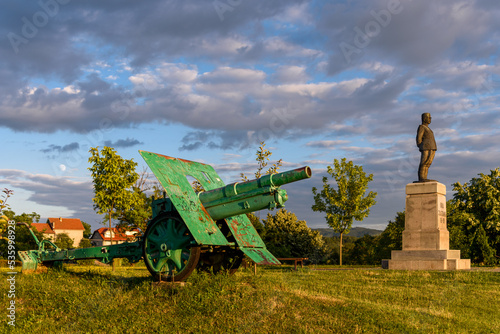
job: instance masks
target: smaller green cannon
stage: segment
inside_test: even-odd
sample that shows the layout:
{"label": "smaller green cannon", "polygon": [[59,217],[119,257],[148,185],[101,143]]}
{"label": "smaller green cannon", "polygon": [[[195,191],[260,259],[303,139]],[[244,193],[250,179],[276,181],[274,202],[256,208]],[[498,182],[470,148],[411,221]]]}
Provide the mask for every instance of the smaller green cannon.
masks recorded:
{"label": "smaller green cannon", "polygon": [[[49,240],[38,241],[32,232],[39,250],[22,251],[18,252],[22,262],[22,270],[36,270],[39,264],[50,265],[66,260],[95,259],[108,264],[115,258],[126,258],[133,263],[143,259],[148,270],[156,280],[183,281],[196,269],[216,273],[222,271],[236,272],[245,255],[258,264],[272,265],[281,263],[269,252],[245,213],[266,209],[282,208],[288,197],[286,190],[279,188],[283,185],[311,177],[311,168],[304,167],[282,173],[267,175],[255,180],[225,185],[212,166],[197,162],[174,158],[140,150],[141,155],[164,188],[164,197],[152,201],[152,219],[148,222],[146,230],[137,241],[107,246],[61,250]],[[195,178],[204,190],[195,193],[188,178]],[[44,249],[48,244],[54,249]]]}

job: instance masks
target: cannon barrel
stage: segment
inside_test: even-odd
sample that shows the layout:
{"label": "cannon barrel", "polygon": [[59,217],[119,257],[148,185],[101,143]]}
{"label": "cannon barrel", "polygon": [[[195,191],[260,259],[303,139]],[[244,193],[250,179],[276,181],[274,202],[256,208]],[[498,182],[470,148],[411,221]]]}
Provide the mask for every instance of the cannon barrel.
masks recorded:
{"label": "cannon barrel", "polygon": [[312,177],[311,168],[307,166],[301,168],[281,173],[266,175],[258,179],[242,182],[236,182],[223,187],[204,192],[198,193],[199,198],[204,207],[213,219],[217,220],[237,215],[264,209],[270,209],[283,207],[284,203],[288,198],[285,190],[278,188],[282,185]]}

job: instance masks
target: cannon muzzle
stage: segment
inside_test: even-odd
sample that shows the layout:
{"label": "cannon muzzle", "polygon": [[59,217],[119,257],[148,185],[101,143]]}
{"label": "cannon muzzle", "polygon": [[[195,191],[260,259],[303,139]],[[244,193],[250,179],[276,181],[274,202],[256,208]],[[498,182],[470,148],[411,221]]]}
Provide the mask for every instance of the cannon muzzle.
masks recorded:
{"label": "cannon muzzle", "polygon": [[217,220],[245,213],[266,209],[280,208],[284,206],[284,203],[288,198],[286,190],[278,188],[282,185],[312,177],[312,173],[310,167],[306,166],[301,168],[281,173],[266,175],[258,179],[242,182],[236,182],[223,187],[204,192],[198,193],[199,198],[205,208],[212,218],[212,219]]}

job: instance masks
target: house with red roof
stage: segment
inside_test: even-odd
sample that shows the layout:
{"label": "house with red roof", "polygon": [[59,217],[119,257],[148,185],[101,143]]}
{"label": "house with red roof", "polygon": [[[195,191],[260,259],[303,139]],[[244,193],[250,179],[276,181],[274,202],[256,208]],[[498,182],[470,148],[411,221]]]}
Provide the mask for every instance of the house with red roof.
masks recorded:
{"label": "house with red roof", "polygon": [[66,233],[73,241],[73,246],[78,247],[79,243],[83,238],[83,234],[85,229],[80,219],[76,218],[64,218],[61,217],[57,218],[48,218],[46,223],[32,223],[31,226],[41,233],[50,240],[54,241],[58,234]]}
{"label": "house with red roof", "polygon": [[104,246],[111,245],[111,238],[114,245],[115,244],[120,244],[126,242],[131,242],[136,240],[136,236],[140,231],[137,229],[133,229],[129,231],[121,229],[114,228],[108,229],[110,228],[103,227],[93,232],[92,237],[88,240],[90,240],[93,246]]}

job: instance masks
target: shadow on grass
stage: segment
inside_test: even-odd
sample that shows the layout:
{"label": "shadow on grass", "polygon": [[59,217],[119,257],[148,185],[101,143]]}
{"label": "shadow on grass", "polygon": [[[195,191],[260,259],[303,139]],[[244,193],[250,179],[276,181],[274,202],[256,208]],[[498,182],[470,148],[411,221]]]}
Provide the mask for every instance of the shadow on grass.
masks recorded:
{"label": "shadow on grass", "polygon": [[119,269],[113,272],[110,268],[106,270],[100,267],[79,267],[77,271],[76,268],[71,266],[63,266],[63,268],[57,269],[49,269],[52,270],[59,270],[68,274],[74,277],[89,281],[93,281],[93,285],[96,281],[99,283],[105,282],[109,284],[116,284],[123,285],[125,288],[130,289],[149,283],[153,283],[155,282],[152,276],[148,272],[148,276],[130,276],[130,272],[127,275],[127,271],[140,271],[144,268],[136,269],[126,269],[128,270]]}
{"label": "shadow on grass", "polygon": [[303,268],[298,267],[296,271],[293,265],[282,265],[280,266],[258,266],[257,272],[260,269],[265,269],[266,271],[277,272],[284,272],[282,273],[295,272],[307,271],[311,270],[311,268],[307,266],[301,267]]}
{"label": "shadow on grass", "polygon": [[115,271],[111,271],[111,268],[84,266],[73,267],[71,266],[64,266],[58,269],[51,268],[50,271],[59,271],[76,278],[84,280],[89,282],[89,284],[115,286],[119,286],[126,290],[132,290],[136,288],[142,288],[146,286],[155,287],[167,288],[175,292],[179,288],[183,287],[185,284],[192,285],[196,285],[201,283],[205,283],[209,284],[219,280],[227,279],[233,275],[223,272],[215,274],[204,272],[199,272],[195,270],[185,282],[177,282],[173,283],[165,280],[161,282],[155,281],[146,268],[120,267]]}

